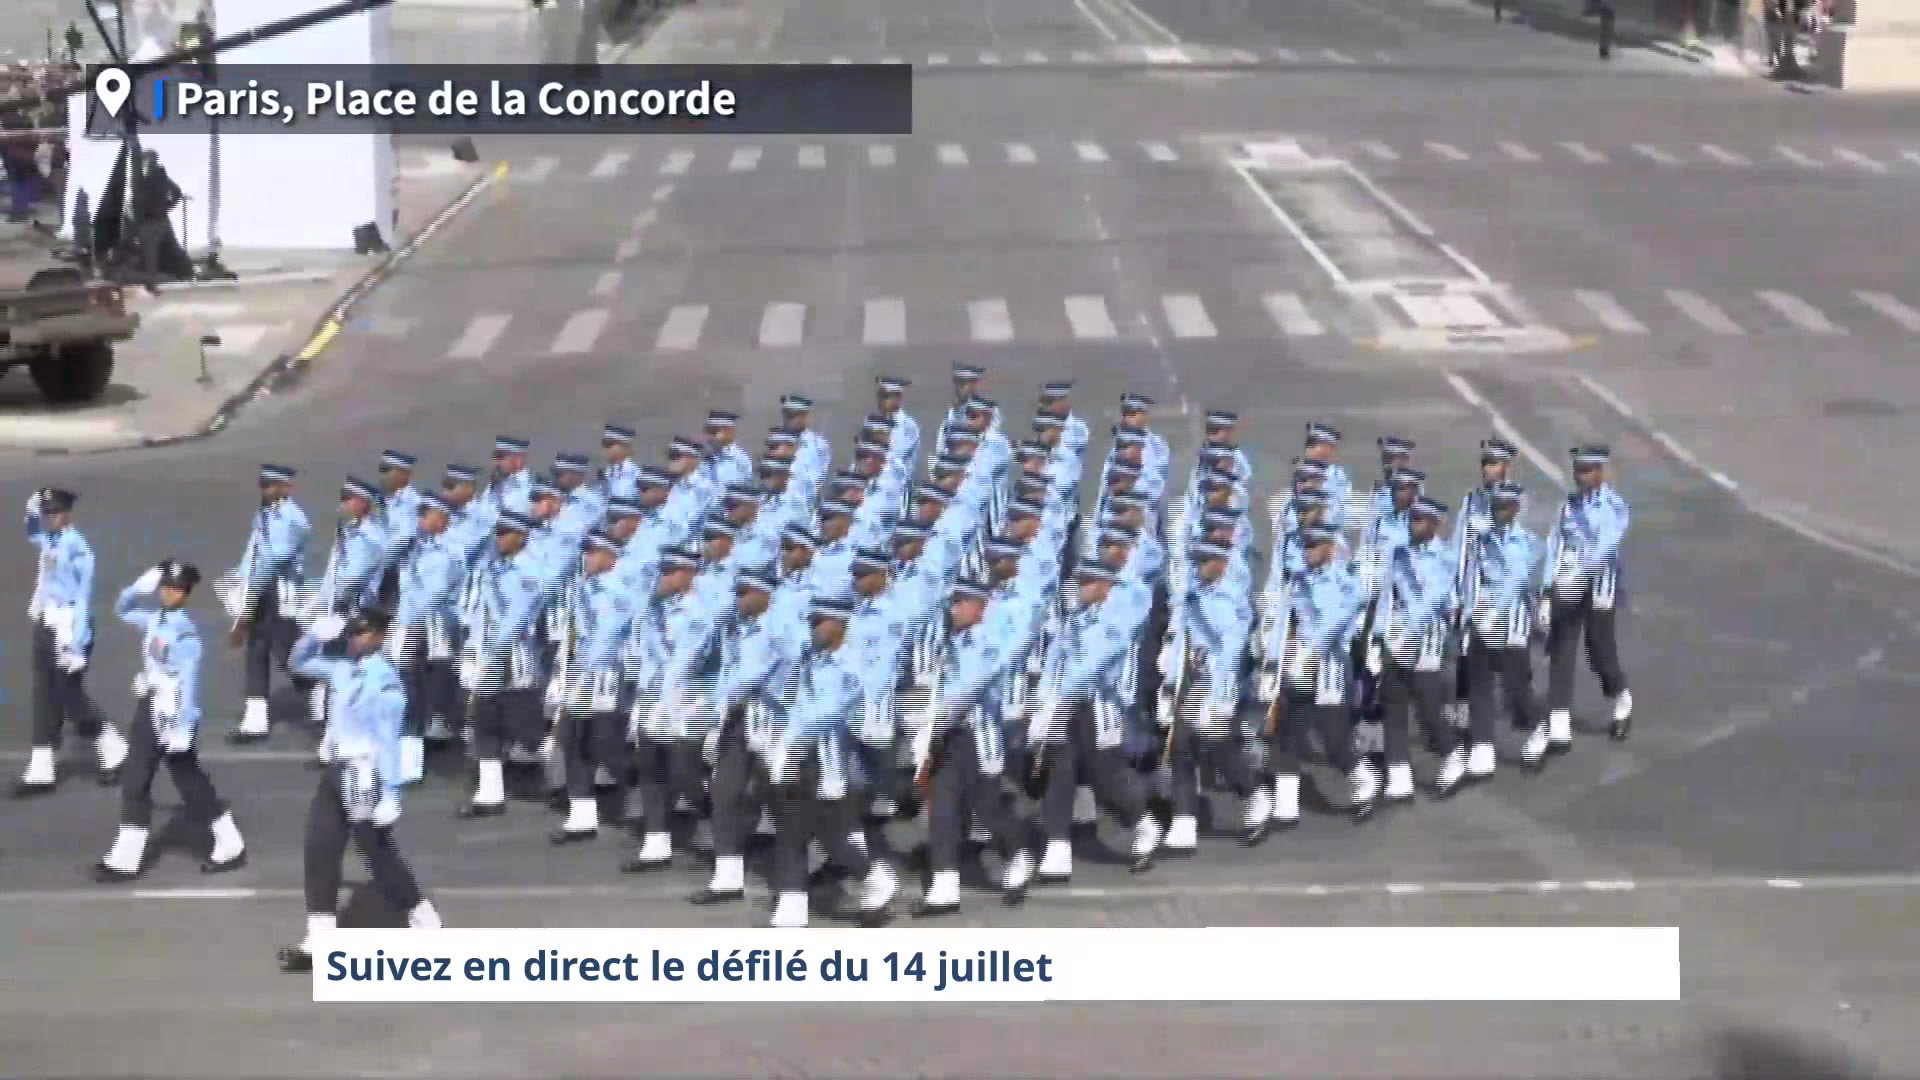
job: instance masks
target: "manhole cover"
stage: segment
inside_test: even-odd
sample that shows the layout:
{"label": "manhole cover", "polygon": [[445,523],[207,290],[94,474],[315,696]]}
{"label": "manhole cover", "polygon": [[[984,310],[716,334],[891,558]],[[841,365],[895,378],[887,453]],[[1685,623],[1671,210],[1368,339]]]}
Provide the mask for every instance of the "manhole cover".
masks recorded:
{"label": "manhole cover", "polygon": [[1906,410],[1903,406],[1881,399],[1857,399],[1850,398],[1829,400],[1822,407],[1823,414],[1830,417],[1886,417],[1902,415]]}

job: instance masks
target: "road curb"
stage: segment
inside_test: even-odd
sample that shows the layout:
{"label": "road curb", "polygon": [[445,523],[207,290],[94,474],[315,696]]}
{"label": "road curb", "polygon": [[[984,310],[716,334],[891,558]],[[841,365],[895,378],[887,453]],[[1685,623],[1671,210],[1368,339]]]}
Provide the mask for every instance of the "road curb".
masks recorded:
{"label": "road curb", "polygon": [[83,449],[41,448],[32,452],[39,457],[87,456],[141,448],[161,448],[194,441],[220,433],[247,406],[284,388],[304,372],[327,349],[342,330],[350,312],[387,281],[443,227],[507,175],[508,165],[501,161],[480,174],[439,211],[428,222],[355,282],[316,322],[299,349],[279,354],[239,391],[225,400],[203,424],[191,431],[175,435],[152,437],[143,436]]}

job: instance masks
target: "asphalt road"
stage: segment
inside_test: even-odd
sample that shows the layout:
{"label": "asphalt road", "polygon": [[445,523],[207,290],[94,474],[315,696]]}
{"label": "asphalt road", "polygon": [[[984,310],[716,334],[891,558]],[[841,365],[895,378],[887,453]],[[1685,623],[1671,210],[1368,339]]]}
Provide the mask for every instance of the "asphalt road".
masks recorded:
{"label": "asphalt road", "polygon": [[[1802,99],[1644,56],[1601,72],[1583,44],[1408,4],[1123,6],[1056,3],[705,5],[633,58],[917,58],[915,135],[875,139],[498,139],[481,148],[514,169],[375,297],[300,387],[255,405],[217,439],[173,450],[0,463],[19,499],[41,482],[73,487],[102,568],[98,602],[166,554],[220,569],[239,557],[259,461],[301,467],[304,503],[320,520],[340,476],[370,473],[384,447],[481,464],[496,432],[533,437],[536,456],[591,447],[602,421],[630,422],[652,448],[728,406],[756,440],[782,391],[808,391],[837,442],[866,410],[874,375],[907,375],[923,430],[937,421],[950,362],[976,360],[1016,421],[1043,380],[1070,376],[1098,436],[1125,390],[1152,394],[1182,461],[1209,406],[1238,408],[1263,492],[1270,491],[1310,418],[1342,426],[1362,479],[1377,435],[1412,436],[1440,498],[1458,501],[1477,440],[1497,431],[1523,442],[1532,523],[1544,525],[1571,444],[1610,441],[1634,516],[1623,649],[1641,712],[1632,743],[1588,735],[1553,769],[1354,826],[1326,814],[1251,854],[1223,842],[1139,881],[1088,856],[1071,892],[1040,895],[1016,918],[1028,925],[1592,922],[1682,926],[1687,1002],[1669,1007],[1124,1007],[916,1010],[313,1010],[302,983],[271,974],[272,949],[300,931],[298,829],[311,782],[301,733],[209,758],[253,845],[253,863],[209,895],[189,853],[169,850],[138,893],[96,889],[82,875],[112,836],[115,798],[81,781],[36,804],[0,804],[0,921],[21,944],[0,974],[0,1066],[21,1074],[298,1075],[731,1075],[1886,1076],[1912,1074],[1914,840],[1910,663],[1920,642],[1920,587],[1909,575],[1810,538],[1769,487],[1805,473],[1815,525],[1900,512],[1905,456],[1891,418],[1825,417],[1815,398],[1891,398],[1904,374],[1876,358],[1911,348],[1915,332],[1857,298],[1878,292],[1920,307],[1920,277],[1884,252],[1920,179],[1887,104]],[[422,879],[455,925],[752,925],[760,906],[702,913],[680,901],[702,878],[692,863],[661,879],[622,879],[617,840],[553,850],[538,805],[477,828],[452,819],[462,782],[450,767],[409,798],[401,834]],[[1566,343],[1545,351],[1393,347],[1389,313],[1354,284],[1439,276]],[[1231,165],[1245,143],[1290,140],[1311,158],[1344,160],[1432,232],[1424,236],[1323,172]],[[102,701],[123,713],[135,642],[106,625],[94,667]],[[0,759],[14,769],[26,742],[20,637],[0,657],[10,714]],[[237,660],[216,662],[203,689],[215,733],[238,711]],[[1830,464],[1827,426],[1890,452]],[[1797,297],[1846,333],[1811,330],[1760,293]],[[1297,240],[1262,192],[1298,213],[1339,274]],[[1201,66],[1147,50],[1207,47],[1258,53]],[[1002,926],[1016,919],[979,895],[971,919]],[[32,572],[24,544],[0,554],[13,581]],[[1583,674],[1579,715],[1592,728],[1601,702]],[[1698,298],[1742,331],[1714,330]],[[1707,450],[1713,430],[1743,450]]]}

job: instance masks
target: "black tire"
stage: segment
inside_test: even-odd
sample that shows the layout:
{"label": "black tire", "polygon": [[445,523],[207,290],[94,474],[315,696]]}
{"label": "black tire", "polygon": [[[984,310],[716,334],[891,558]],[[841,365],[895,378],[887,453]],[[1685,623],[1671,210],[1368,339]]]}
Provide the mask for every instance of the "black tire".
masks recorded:
{"label": "black tire", "polygon": [[113,347],[104,341],[53,347],[29,362],[30,377],[48,402],[57,405],[82,404],[97,400],[109,384],[114,368]]}

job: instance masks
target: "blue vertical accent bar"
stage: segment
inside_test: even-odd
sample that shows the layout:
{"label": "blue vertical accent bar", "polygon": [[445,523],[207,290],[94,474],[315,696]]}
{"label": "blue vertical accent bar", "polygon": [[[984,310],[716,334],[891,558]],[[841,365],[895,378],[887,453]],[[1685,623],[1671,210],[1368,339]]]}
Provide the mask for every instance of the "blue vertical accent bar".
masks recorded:
{"label": "blue vertical accent bar", "polygon": [[154,121],[158,122],[164,119],[166,115],[165,93],[166,79],[157,77],[154,82]]}

